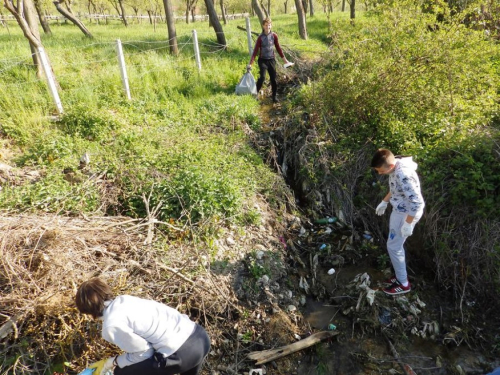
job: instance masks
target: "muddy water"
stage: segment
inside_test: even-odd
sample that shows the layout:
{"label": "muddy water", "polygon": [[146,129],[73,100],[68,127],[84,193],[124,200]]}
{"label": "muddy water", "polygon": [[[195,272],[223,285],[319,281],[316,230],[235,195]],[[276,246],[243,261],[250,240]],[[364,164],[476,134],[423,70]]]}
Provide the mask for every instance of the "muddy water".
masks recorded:
{"label": "muddy water", "polygon": [[[305,352],[297,368],[297,374],[303,375],[314,374],[350,375],[365,374],[390,374],[393,369],[403,374],[401,367],[396,363],[388,342],[381,332],[361,332],[357,324],[353,324],[352,318],[344,315],[338,302],[344,298],[353,298],[334,292],[330,302],[323,302],[308,297],[303,314],[312,331],[332,329],[329,325],[334,324],[336,329],[340,334],[329,342],[321,343]],[[460,346],[453,345],[444,345],[441,340],[424,339],[414,335],[406,336],[402,334],[400,338],[393,338],[392,341],[401,361],[409,365],[417,375],[466,374],[486,374],[487,370],[481,370],[481,363],[487,363],[486,359],[482,358],[481,351],[474,348],[469,348],[464,344]],[[331,290],[340,290],[340,285],[351,282],[356,275],[366,272],[372,277],[372,288],[376,289],[378,280],[384,280],[384,274],[378,270],[361,266],[347,266],[340,269],[332,276],[327,274],[328,269],[322,269],[318,272],[321,283]],[[385,298],[394,298],[378,293],[375,300],[379,299],[383,303]]]}

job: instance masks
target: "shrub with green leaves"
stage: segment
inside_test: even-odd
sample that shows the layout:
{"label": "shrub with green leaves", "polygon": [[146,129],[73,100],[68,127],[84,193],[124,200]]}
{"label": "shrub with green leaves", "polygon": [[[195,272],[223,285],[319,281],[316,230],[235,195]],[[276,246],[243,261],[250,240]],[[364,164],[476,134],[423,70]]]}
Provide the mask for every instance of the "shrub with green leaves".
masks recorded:
{"label": "shrub with green leaves", "polygon": [[[422,232],[424,239],[419,258],[427,260],[439,276],[442,283],[458,288],[466,282],[469,292],[483,294],[500,288],[499,269],[500,254],[494,244],[500,239],[495,228],[499,228],[498,211],[500,204],[500,141],[499,127],[500,47],[488,33],[462,22],[471,10],[440,12],[439,17],[420,2],[402,1],[380,6],[365,18],[357,19],[354,25],[346,24],[333,30],[331,54],[316,71],[317,79],[300,89],[296,104],[305,108],[297,122],[296,132],[304,132],[304,113],[311,116],[315,132],[309,131],[311,141],[303,146],[300,161],[301,177],[308,187],[329,186],[336,206],[343,209],[349,220],[359,220],[369,227],[374,223],[372,205],[382,198],[383,192],[378,188],[377,179],[369,170],[369,161],[376,148],[388,148],[398,155],[414,155],[419,166],[427,212],[417,230]],[[483,274],[496,287],[484,288],[481,279]],[[291,132],[290,138],[296,143],[297,133]]]}

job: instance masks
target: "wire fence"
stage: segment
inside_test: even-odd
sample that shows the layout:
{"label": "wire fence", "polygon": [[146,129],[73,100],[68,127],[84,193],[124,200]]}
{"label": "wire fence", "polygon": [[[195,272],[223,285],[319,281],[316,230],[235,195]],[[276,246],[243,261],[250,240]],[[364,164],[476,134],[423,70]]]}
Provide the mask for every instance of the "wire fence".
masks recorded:
{"label": "wire fence", "polygon": [[[123,17],[119,15],[109,14],[88,14],[76,13],[79,20],[87,20],[97,22],[104,21],[105,23],[109,20],[123,21]],[[158,22],[156,21],[166,22],[165,16],[158,14],[147,15],[139,14],[137,15],[126,15],[125,18],[128,21],[134,21],[141,22],[144,20]],[[45,15],[45,19],[59,23],[69,21],[67,18],[61,15]],[[188,18],[190,22],[201,22],[210,20],[208,15],[189,15]],[[248,13],[237,13],[233,14],[229,14],[225,15],[226,19],[233,20],[245,18],[249,16]],[[0,23],[10,21],[17,22],[13,15],[0,15]],[[186,21],[186,15],[181,16],[173,16],[176,22]],[[222,15],[218,15],[219,20],[223,20]]]}
{"label": "wire fence", "polygon": [[[202,57],[221,55],[228,47],[234,51],[246,49],[247,38],[254,39],[248,28],[246,37],[242,39],[242,32],[226,32],[225,36],[234,37],[228,40],[235,41],[234,46],[220,44],[214,40],[209,40],[215,35],[212,30],[197,31],[193,30],[191,34],[180,35],[176,37],[178,52],[175,56],[170,54],[170,44],[174,39],[167,39],[159,41],[141,40],[129,40],[110,42],[95,42],[80,46],[80,50],[94,49],[98,55],[96,59],[69,59],[63,54],[50,56],[50,60],[54,63],[57,68],[45,67],[49,73],[46,77],[49,88],[60,113],[63,111],[62,104],[58,97],[58,92],[52,92],[51,86],[56,90],[71,92],[88,89],[82,86],[67,84],[62,88],[54,82],[79,82],[84,83],[84,77],[93,66],[97,70],[104,66],[108,67],[117,66],[115,72],[120,71],[123,91],[127,98],[131,99],[127,70],[131,69],[133,73],[133,81],[136,82],[149,74],[166,72],[174,66],[185,68],[187,61],[193,61],[193,66],[201,71],[203,62]],[[32,55],[11,57],[7,59],[0,60],[0,88],[19,88],[36,85],[39,89],[41,81],[32,74],[20,75],[18,71],[21,67],[32,70],[33,66]],[[292,45],[282,44],[282,49],[289,55],[293,57],[298,56],[292,49],[299,48],[305,48],[309,45],[305,41],[304,45],[296,44]],[[141,57],[146,54],[156,53],[166,51],[163,58],[149,60]],[[198,42],[198,36],[202,36],[202,42]],[[51,73],[54,80],[51,84]],[[321,54],[325,50],[316,52]],[[82,72],[79,77],[78,71]]]}

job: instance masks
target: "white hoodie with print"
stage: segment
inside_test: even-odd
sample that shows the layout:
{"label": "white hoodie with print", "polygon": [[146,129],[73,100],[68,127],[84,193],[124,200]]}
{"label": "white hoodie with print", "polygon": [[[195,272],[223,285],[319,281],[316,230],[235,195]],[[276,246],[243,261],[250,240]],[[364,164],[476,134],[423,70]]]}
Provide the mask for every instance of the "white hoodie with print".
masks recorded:
{"label": "white hoodie with print", "polygon": [[396,160],[394,172],[389,175],[389,184],[391,195],[390,202],[393,208],[396,212],[405,213],[411,216],[415,216],[423,211],[425,204],[421,191],[419,178],[416,171],[418,165],[412,159],[412,157],[404,157]]}

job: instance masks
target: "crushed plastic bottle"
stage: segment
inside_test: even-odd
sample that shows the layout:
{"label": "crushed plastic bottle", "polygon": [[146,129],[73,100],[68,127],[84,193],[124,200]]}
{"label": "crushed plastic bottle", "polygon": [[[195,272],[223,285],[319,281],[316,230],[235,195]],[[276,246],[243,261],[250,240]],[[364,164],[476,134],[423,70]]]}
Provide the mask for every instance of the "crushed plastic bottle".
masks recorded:
{"label": "crushed plastic bottle", "polygon": [[331,331],[337,330],[336,329],[337,327],[333,324],[329,324],[328,326],[328,330]]}
{"label": "crushed plastic bottle", "polygon": [[95,372],[95,368],[86,368],[86,369],[79,373],[78,375],[91,375]]}
{"label": "crushed plastic bottle", "polygon": [[327,224],[336,222],[338,219],[335,217],[327,217],[325,218],[319,219],[314,222],[317,224]]}

